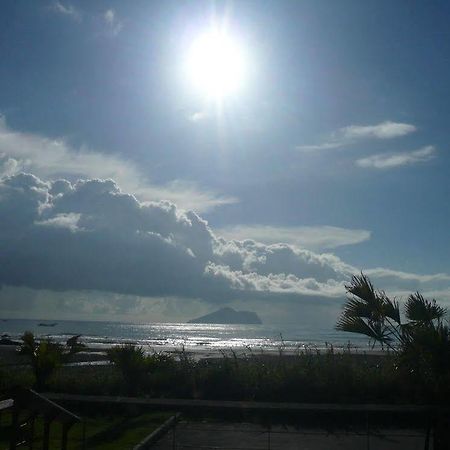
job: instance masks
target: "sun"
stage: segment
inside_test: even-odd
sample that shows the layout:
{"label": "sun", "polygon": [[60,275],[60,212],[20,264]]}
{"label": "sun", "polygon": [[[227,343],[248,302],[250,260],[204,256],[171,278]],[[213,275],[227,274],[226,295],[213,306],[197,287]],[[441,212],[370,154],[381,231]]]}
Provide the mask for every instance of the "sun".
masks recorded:
{"label": "sun", "polygon": [[187,61],[187,71],[190,79],[198,90],[210,97],[217,99],[221,99],[237,91],[241,86],[244,80],[245,74],[245,60],[242,46],[235,40],[230,37],[226,32],[214,29],[199,36],[192,44],[189,50]]}

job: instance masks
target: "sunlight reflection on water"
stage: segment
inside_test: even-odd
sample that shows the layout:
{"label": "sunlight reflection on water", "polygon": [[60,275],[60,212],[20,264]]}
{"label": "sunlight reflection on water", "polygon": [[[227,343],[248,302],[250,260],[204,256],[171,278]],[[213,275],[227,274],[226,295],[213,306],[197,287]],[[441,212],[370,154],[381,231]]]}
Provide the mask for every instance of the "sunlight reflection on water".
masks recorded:
{"label": "sunlight reflection on water", "polygon": [[359,335],[335,331],[331,328],[325,329],[318,329],[302,327],[295,325],[232,325],[210,324],[168,323],[133,324],[110,322],[60,321],[52,328],[38,326],[39,321],[27,320],[9,320],[0,324],[0,332],[9,334],[13,338],[18,339],[25,330],[30,330],[40,337],[49,337],[61,342],[76,334],[81,334],[83,342],[91,348],[104,348],[123,343],[134,343],[155,350],[180,349],[184,348],[190,351],[217,351],[221,349],[241,349],[272,350],[281,349],[290,352],[310,348],[329,348],[331,344],[337,350],[347,348],[350,340],[352,348],[369,349],[368,340]]}

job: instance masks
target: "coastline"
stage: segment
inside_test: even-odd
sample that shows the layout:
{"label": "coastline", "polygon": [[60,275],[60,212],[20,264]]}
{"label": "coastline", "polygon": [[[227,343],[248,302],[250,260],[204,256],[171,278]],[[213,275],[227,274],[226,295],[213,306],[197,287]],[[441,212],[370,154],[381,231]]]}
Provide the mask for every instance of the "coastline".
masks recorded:
{"label": "coastline", "polygon": [[51,327],[39,327],[41,321],[12,319],[4,322],[1,331],[3,339],[0,343],[0,363],[6,360],[8,364],[20,364],[23,360],[15,351],[15,345],[3,345],[9,340],[11,344],[19,343],[25,330],[31,330],[37,340],[50,339],[55,342],[62,344],[75,335],[80,335],[80,342],[86,345],[86,349],[73,357],[73,364],[103,363],[107,361],[106,354],[107,350],[118,345],[130,344],[142,347],[146,354],[166,353],[178,358],[186,357],[195,360],[222,358],[225,356],[242,358],[255,357],[292,356],[308,353],[341,353],[381,355],[386,354],[379,347],[371,348],[368,344],[368,340],[352,333],[339,332],[331,328],[303,328],[299,325],[232,325],[210,324],[168,323],[154,323],[140,324],[112,322],[60,321]]}
{"label": "coastline", "polygon": [[[385,357],[392,354],[391,352],[375,349],[365,349],[354,347],[349,349],[332,347],[316,348],[307,347],[298,349],[287,348],[250,348],[246,347],[224,348],[182,348],[161,346],[157,348],[143,346],[145,353],[149,355],[159,353],[166,353],[172,356],[176,359],[189,358],[195,361],[206,360],[219,360],[225,357],[244,359],[248,358],[252,358],[260,360],[277,358],[290,359],[294,358],[299,355],[308,353],[320,355],[325,355],[330,353],[339,354],[346,354],[358,357],[364,356],[371,357]],[[69,363],[63,364],[67,366],[100,365],[110,364],[105,351],[113,345],[106,347],[88,347],[83,351],[73,355]],[[24,355],[20,355],[18,351],[19,346],[0,344],[0,368],[3,366],[8,366],[29,365],[28,357]]]}

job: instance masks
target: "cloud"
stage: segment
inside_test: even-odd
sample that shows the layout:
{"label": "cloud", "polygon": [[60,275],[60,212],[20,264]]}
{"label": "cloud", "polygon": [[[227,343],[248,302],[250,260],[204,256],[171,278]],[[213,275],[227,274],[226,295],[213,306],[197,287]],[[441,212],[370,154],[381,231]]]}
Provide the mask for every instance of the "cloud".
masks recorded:
{"label": "cloud", "polygon": [[169,200],[186,209],[191,209],[201,212],[226,204],[235,203],[238,199],[199,188],[195,183],[184,180],[175,180],[163,185],[152,184],[137,165],[130,161],[125,160],[118,155],[101,153],[84,148],[76,149],[71,147],[62,139],[51,139],[34,134],[20,132],[13,130],[7,126],[5,118],[0,116],[0,174],[12,174],[19,171],[29,171],[46,180],[50,180],[65,177],[73,180],[79,178],[90,178],[113,179],[124,189],[133,193],[142,201]]}
{"label": "cloud", "polygon": [[268,244],[285,243],[307,249],[312,250],[322,250],[333,249],[342,246],[356,244],[369,240],[371,235],[370,231],[361,229],[351,229],[329,226],[308,226],[286,227],[278,227],[262,225],[237,225],[216,229],[216,232],[225,238],[241,240],[250,239]]}
{"label": "cloud", "polygon": [[405,136],[418,130],[414,125],[398,122],[386,121],[375,125],[352,125],[341,128],[332,134],[329,139],[322,143],[311,145],[300,145],[295,148],[304,151],[314,151],[340,148],[345,146],[354,144],[361,141],[374,139],[381,140],[387,140]]}
{"label": "cloud", "polygon": [[239,202],[238,198],[225,195],[221,195],[207,190],[200,190],[195,183],[182,180],[175,180],[160,187],[154,186],[150,188],[142,188],[136,192],[142,193],[145,198],[162,199],[170,201],[177,204],[184,209],[200,212],[208,211],[220,206],[231,204]]}
{"label": "cloud", "polygon": [[[305,312],[305,317],[312,317],[316,306],[335,313],[342,303],[345,292],[344,284],[359,270],[330,253],[318,253],[285,243],[266,244],[252,240],[229,240],[215,235],[206,222],[194,212],[182,210],[168,201],[144,202],[125,192],[112,180],[89,179],[72,182],[68,180],[45,181],[31,174],[20,173],[0,179],[0,299],[1,311],[14,311],[14,305],[4,302],[11,289],[26,290],[28,297],[42,300],[44,296],[35,292],[57,292],[64,301],[59,314],[69,314],[77,308],[75,298],[80,298],[79,306],[84,314],[107,318],[114,316],[142,315],[146,304],[153,305],[162,315],[164,308],[160,305],[196,305],[197,311],[225,303],[263,305],[277,317],[292,318],[292,311]],[[450,274],[418,275],[381,268],[366,271],[376,285],[394,293],[419,289],[428,292],[450,292]],[[191,310],[186,306],[184,313],[166,312],[178,320]]]}
{"label": "cloud", "polygon": [[334,149],[343,147],[346,143],[343,141],[328,141],[330,142],[325,142],[320,144],[304,145],[298,145],[295,147],[297,150],[304,151],[316,151]]}
{"label": "cloud", "polygon": [[238,270],[231,270],[230,267],[213,264],[208,264],[204,272],[218,280],[224,281],[229,284],[232,288],[244,291],[277,293],[288,294],[296,294],[316,296],[337,297],[342,297],[343,293],[343,282],[331,279],[321,283],[314,278],[300,278],[292,274],[279,273],[262,275],[255,272],[246,272]]}
{"label": "cloud", "polygon": [[198,123],[203,121],[208,118],[208,113],[205,111],[197,111],[199,112],[195,112],[189,115],[188,118],[191,122]]}
{"label": "cloud", "polygon": [[427,298],[431,299],[433,298],[450,306],[450,274],[443,273],[429,274],[420,274],[395,270],[381,267],[363,270],[370,277],[376,287],[384,289],[389,295],[394,296],[400,299],[405,300],[411,293],[419,291]]}
{"label": "cloud", "polygon": [[66,180],[46,182],[31,174],[19,173],[0,181],[0,216],[5,219],[0,223],[0,283],[5,285],[62,291],[73,290],[94,290],[149,297],[168,296],[187,298],[200,298],[206,301],[223,302],[233,298],[250,297],[259,293],[309,295],[330,297],[342,294],[342,285],[353,269],[333,255],[317,254],[285,244],[267,245],[250,241],[228,241],[215,236],[205,221],[192,211],[185,212],[168,202],[139,202],[134,196],[125,193],[111,180],[90,179],[71,183]]}
{"label": "cloud", "polygon": [[205,314],[211,309],[211,305],[196,299],[189,299],[170,297],[145,297],[119,294],[97,291],[54,291],[43,289],[37,290],[24,287],[3,286],[0,290],[0,309],[2,317],[25,319],[45,318],[51,320],[71,320],[75,318],[83,320],[117,320],[119,316],[121,321],[158,322],[170,321],[181,322]]}
{"label": "cloud", "polygon": [[436,155],[436,151],[435,147],[430,145],[414,151],[383,154],[377,154],[356,160],[356,165],[364,168],[385,169],[390,169],[403,166],[426,162],[432,160]]}
{"label": "cloud", "polygon": [[77,9],[72,5],[68,3],[63,3],[59,1],[55,1],[52,5],[51,8],[53,11],[59,14],[67,17],[73,20],[77,21],[81,21],[81,14],[79,10]]}
{"label": "cloud", "polygon": [[121,29],[122,31],[123,26],[122,22],[118,19],[116,12],[112,9],[109,9],[104,12],[103,17],[104,20],[109,29],[109,32],[114,36],[115,36],[120,33]]}
{"label": "cloud", "polygon": [[5,155],[0,153],[0,178],[12,175],[18,172],[19,172],[20,168],[18,162],[18,161],[13,158],[8,157]]}
{"label": "cloud", "polygon": [[280,274],[292,275],[300,279],[313,278],[320,283],[324,283],[331,279],[342,281],[346,279],[355,269],[332,254],[322,253],[315,253],[305,249],[300,249],[284,243],[267,245],[251,240],[238,241],[234,240],[229,241],[222,238],[217,238],[214,248],[216,257],[213,262],[222,267],[221,271],[227,270],[236,272],[243,271],[247,274],[253,273],[266,276]]}
{"label": "cloud", "polygon": [[96,28],[100,27],[103,31],[100,32],[101,35],[106,35],[111,37],[117,36],[123,28],[123,23],[117,15],[116,11],[110,8],[99,14],[90,14],[86,13],[82,14],[81,10],[76,8],[67,2],[63,2],[56,0],[50,5],[50,10],[59,15],[64,16],[78,22],[82,21],[83,15],[87,20],[87,22],[93,24]]}
{"label": "cloud", "polygon": [[414,125],[403,123],[398,123],[390,121],[386,121],[376,125],[361,126],[353,125],[342,128],[340,132],[344,138],[352,140],[371,139],[391,139],[407,135],[416,131],[417,129]]}
{"label": "cloud", "polygon": [[375,268],[367,271],[367,275],[373,275],[379,277],[394,277],[398,279],[409,280],[416,280],[423,283],[427,282],[444,281],[450,281],[450,275],[443,273],[434,274],[430,275],[421,275],[413,273],[406,272],[383,268]]}
{"label": "cloud", "polygon": [[39,221],[35,221],[36,225],[40,225],[48,227],[55,227],[70,230],[74,232],[80,230],[78,223],[80,219],[80,214],[69,213],[67,214],[58,214],[51,218],[45,220]]}

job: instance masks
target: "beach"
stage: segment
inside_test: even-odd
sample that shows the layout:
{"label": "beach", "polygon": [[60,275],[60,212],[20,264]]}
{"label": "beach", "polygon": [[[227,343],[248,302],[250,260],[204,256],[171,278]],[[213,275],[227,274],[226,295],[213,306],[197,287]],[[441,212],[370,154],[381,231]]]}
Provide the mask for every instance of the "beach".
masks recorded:
{"label": "beach", "polygon": [[[37,339],[48,339],[63,344],[73,335],[80,335],[80,340],[89,350],[82,356],[87,360],[101,359],[101,355],[110,347],[122,344],[132,344],[140,346],[148,353],[164,351],[173,354],[183,351],[197,359],[217,356],[221,356],[223,352],[235,352],[242,356],[253,353],[262,354],[295,354],[302,351],[325,351],[331,348],[337,352],[349,350],[356,353],[372,351],[367,338],[359,335],[334,330],[332,326],[325,328],[303,327],[291,324],[265,325],[198,324],[178,323],[140,323],[77,321],[54,321],[9,319],[0,323],[0,333],[17,342],[25,331],[31,331]],[[40,326],[44,323],[52,326]]]}

